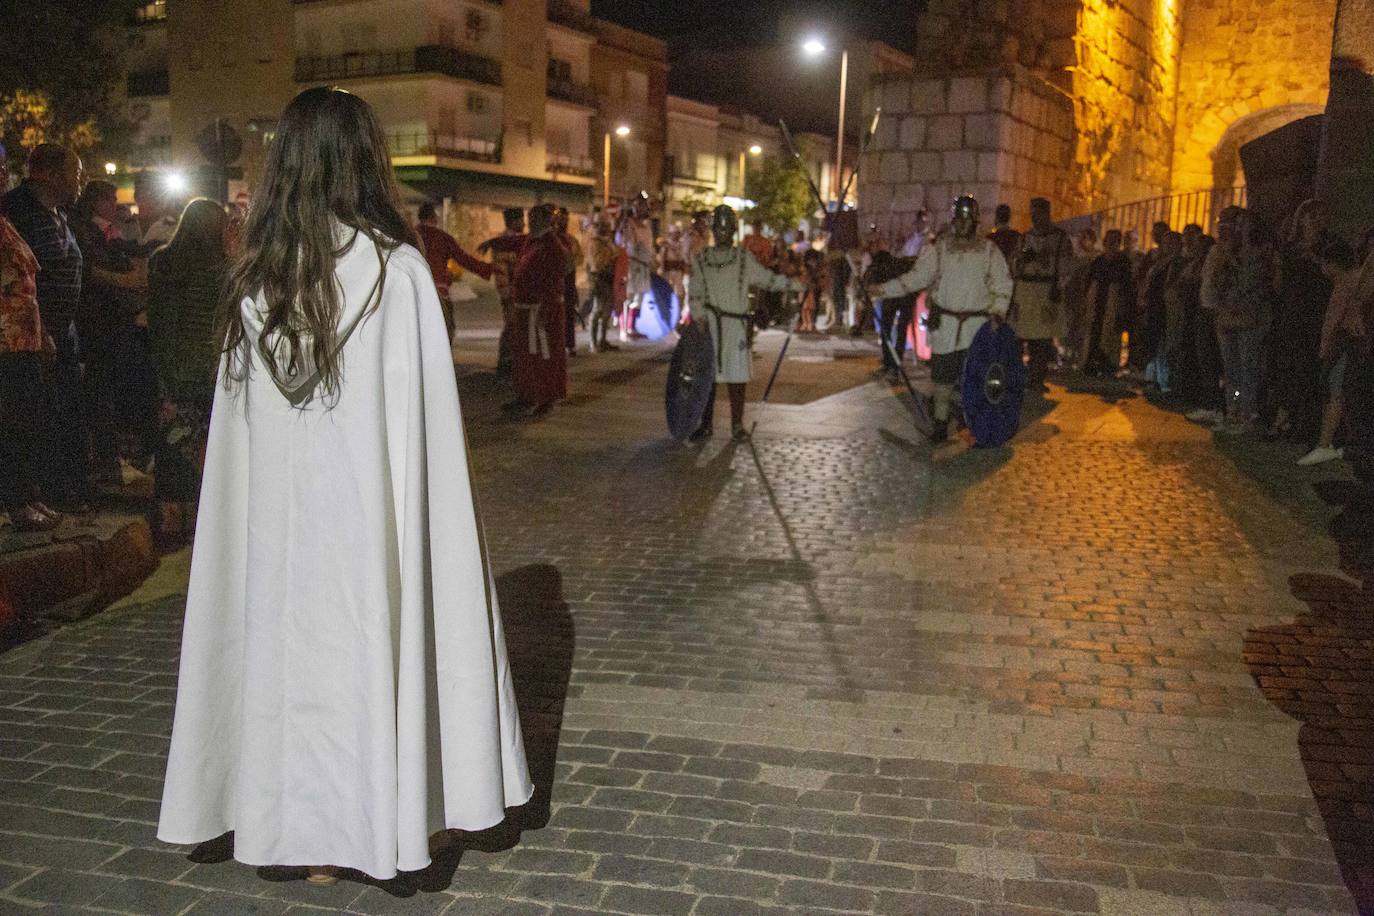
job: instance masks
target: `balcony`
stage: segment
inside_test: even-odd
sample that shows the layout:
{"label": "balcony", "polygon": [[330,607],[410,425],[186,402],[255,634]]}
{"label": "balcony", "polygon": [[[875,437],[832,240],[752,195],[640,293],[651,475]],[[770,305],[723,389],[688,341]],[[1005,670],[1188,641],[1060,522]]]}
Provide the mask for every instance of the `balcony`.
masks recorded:
{"label": "balcony", "polygon": [[547,95],[552,98],[578,105],[595,110],[597,106],[595,91],[591,87],[568,80],[561,80],[549,79],[547,86]]}
{"label": "balcony", "polygon": [[502,85],[501,63],[489,58],[445,46],[431,45],[393,51],[363,51],[329,56],[297,57],[295,68],[295,80],[302,83],[403,74],[430,73],[496,86]]}
{"label": "balcony", "polygon": [[591,16],[568,0],[549,0],[547,8],[547,17],[548,21],[582,33],[591,35],[595,34]]}
{"label": "balcony", "polygon": [[141,2],[131,12],[132,23],[136,25],[147,25],[165,22],[167,18],[167,0],[152,0],[152,2]]}
{"label": "balcony", "polygon": [[547,160],[547,168],[549,172],[554,173],[587,177],[594,177],[597,173],[596,163],[590,158],[586,156],[557,153],[549,153]]}
{"label": "balcony", "polygon": [[406,132],[391,132],[387,134],[391,155],[395,157],[430,156],[494,163],[502,161],[498,141],[445,134],[433,131],[410,131]]}
{"label": "balcony", "polygon": [[156,70],[129,73],[127,79],[127,94],[130,98],[168,96],[170,92],[170,79],[168,70]]}

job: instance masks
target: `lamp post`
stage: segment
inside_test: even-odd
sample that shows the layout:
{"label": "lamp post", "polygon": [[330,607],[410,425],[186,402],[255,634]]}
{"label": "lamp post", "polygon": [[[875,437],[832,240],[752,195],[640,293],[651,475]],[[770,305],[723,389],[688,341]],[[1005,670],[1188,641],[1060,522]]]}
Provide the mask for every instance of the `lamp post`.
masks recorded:
{"label": "lamp post", "polygon": [[[603,152],[603,212],[609,210],[610,194],[611,159],[611,132],[607,131],[604,135]],[[629,136],[631,130],[628,125],[622,124],[615,128],[615,135],[622,138]]]}
{"label": "lamp post", "polygon": [[[835,170],[832,176],[832,193],[836,200],[837,210],[843,206],[843,202],[838,200],[842,186],[841,179],[843,155],[847,82],[848,56],[847,49],[841,49],[841,60],[838,123]],[[825,43],[817,37],[812,37],[803,42],[802,50],[808,57],[817,57],[828,51]]]}

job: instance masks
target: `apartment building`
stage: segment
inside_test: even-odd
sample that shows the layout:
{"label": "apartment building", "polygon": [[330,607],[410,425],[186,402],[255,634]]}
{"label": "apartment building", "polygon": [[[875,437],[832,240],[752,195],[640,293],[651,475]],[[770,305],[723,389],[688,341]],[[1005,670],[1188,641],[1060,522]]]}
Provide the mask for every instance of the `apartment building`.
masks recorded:
{"label": "apartment building", "polygon": [[279,112],[296,92],[314,85],[338,85],[368,100],[378,113],[391,146],[397,176],[413,196],[444,202],[450,227],[470,243],[499,228],[499,209],[551,201],[583,213],[589,209],[596,180],[590,137],[597,104],[590,85],[595,40],[584,0],[359,0],[163,0],[140,7],[130,31],[129,105],[139,122],[130,167],[170,166],[192,171],[206,164],[195,137],[218,119],[230,125],[245,142],[230,185],[251,188],[261,173],[264,151]]}
{"label": "apartment building", "polygon": [[[594,156],[599,174],[598,189],[615,204],[643,192],[656,200],[663,196],[665,184],[664,161],[667,138],[666,112],[668,64],[666,42],[597,18],[590,22],[597,40],[592,50],[592,81],[599,111],[593,122]],[[607,182],[605,151],[610,146],[609,186]],[[550,0],[551,10],[559,0]]]}

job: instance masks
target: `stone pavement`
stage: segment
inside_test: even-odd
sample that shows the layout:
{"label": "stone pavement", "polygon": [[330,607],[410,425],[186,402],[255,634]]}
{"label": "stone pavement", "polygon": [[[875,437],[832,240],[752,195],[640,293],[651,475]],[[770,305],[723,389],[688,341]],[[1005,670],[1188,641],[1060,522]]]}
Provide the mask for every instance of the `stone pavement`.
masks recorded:
{"label": "stone pavement", "polygon": [[[497,830],[460,837],[427,872],[384,883],[353,874],[331,889],[307,886],[295,869],[254,869],[229,861],[226,841],[176,849],[152,837],[175,683],[181,600],[167,578],[103,614],[0,658],[0,912],[487,914],[610,913],[1160,914],[1356,913],[1371,897],[1374,647],[1367,543],[1328,534],[1349,485],[1339,471],[1294,469],[1295,448],[1221,441],[1117,387],[1057,389],[1011,448],[932,459],[887,386],[853,382],[834,362],[877,359],[869,346],[830,338],[799,343],[792,401],[764,410],[754,444],[680,448],[662,438],[663,347],[575,360],[572,402],[536,424],[503,419],[499,384],[470,367],[460,383],[538,797]],[[487,359],[489,338],[474,330],[459,349],[465,363]]]}

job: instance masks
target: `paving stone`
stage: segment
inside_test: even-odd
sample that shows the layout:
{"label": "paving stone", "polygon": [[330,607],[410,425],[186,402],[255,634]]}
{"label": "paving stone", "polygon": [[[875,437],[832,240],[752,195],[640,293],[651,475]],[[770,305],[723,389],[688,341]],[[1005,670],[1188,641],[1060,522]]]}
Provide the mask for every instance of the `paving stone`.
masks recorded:
{"label": "paving stone", "polygon": [[55,868],[50,868],[39,872],[28,879],[8,889],[7,894],[22,901],[79,907],[89,904],[122,883],[122,879]]}
{"label": "paving stone", "polygon": [[[182,916],[280,916],[293,907],[288,901],[216,892],[210,892],[199,898]],[[451,902],[445,899],[445,905]]]}
{"label": "paving stone", "polygon": [[145,914],[152,916],[182,912],[200,899],[204,893],[199,889],[171,884],[158,880],[145,880],[137,878],[128,878],[104,893],[90,904],[95,908],[116,910],[124,913]]}

